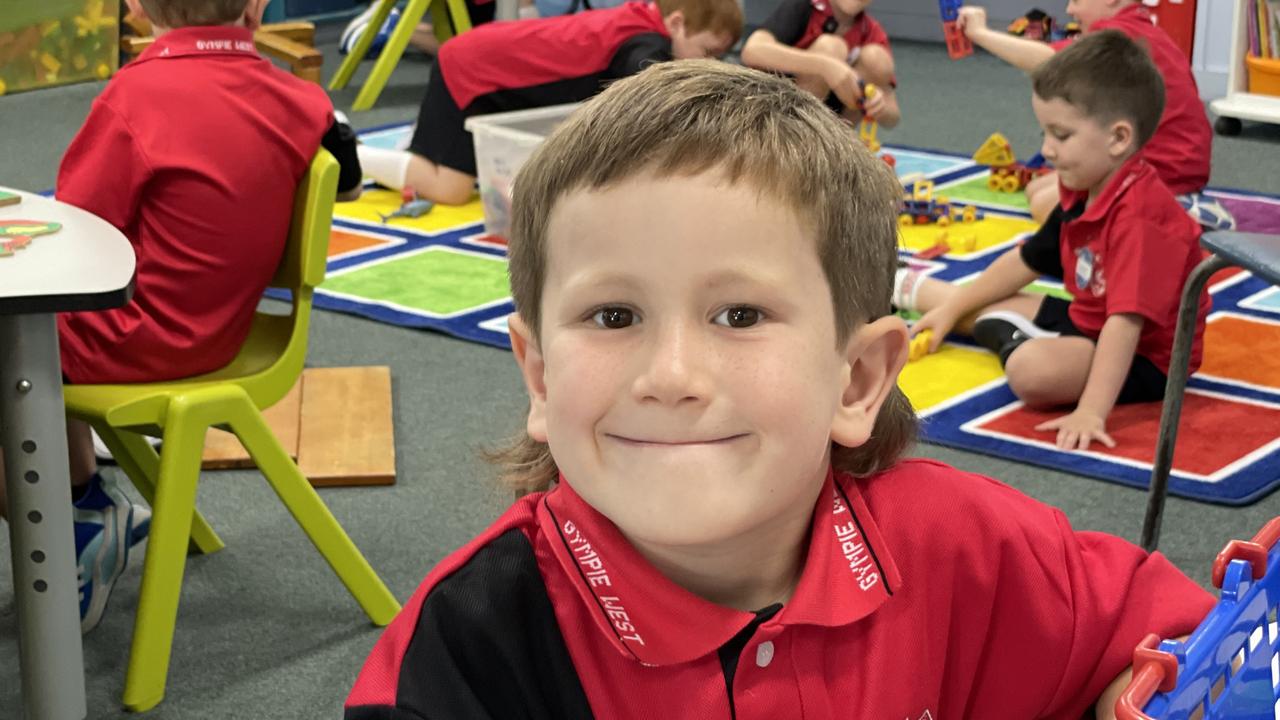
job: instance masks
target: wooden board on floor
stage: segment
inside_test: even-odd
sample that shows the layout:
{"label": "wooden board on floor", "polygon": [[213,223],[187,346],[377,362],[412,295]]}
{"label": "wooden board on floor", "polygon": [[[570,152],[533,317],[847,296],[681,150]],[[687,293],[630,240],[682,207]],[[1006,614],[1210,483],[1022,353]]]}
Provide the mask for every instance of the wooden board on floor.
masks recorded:
{"label": "wooden board on floor", "polygon": [[[301,378],[283,399],[263,412],[264,419],[291,458],[296,460],[298,456],[299,430],[303,382]],[[229,432],[211,428],[206,436],[202,465],[204,470],[254,468],[255,464],[237,438]]]}
{"label": "wooden board on floor", "polygon": [[395,455],[391,397],[391,380],[389,366],[350,368],[315,368],[304,371],[298,454],[300,469],[315,486],[348,485],[385,485],[395,483]]}

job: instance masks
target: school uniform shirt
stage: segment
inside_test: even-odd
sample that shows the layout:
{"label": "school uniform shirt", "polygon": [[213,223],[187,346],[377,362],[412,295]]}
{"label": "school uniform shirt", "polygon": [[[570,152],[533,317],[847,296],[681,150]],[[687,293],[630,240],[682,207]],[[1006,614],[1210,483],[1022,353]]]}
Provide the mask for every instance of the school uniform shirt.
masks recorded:
{"label": "school uniform shirt", "polygon": [[552,491],[523,497],[485,533],[438,564],[377,642],[345,703],[346,720],[486,718],[768,720],[783,718],[1077,718],[1131,661],[1132,651],[1148,631],[1172,638],[1194,629],[1214,600],[1162,557],[1105,534],[1073,531],[1063,514],[995,481],[928,460],[906,460],[868,479],[829,474],[816,503],[802,574],[789,602],[747,613],[704,601],[666,579],[563,479]]}
{"label": "school uniform shirt", "polygon": [[[458,108],[464,110],[478,97],[506,91],[520,91],[525,97],[517,103],[527,108],[585,99],[601,91],[603,81],[634,74],[650,61],[671,59],[670,37],[658,7],[654,3],[629,2],[618,7],[543,19],[490,23],[453,38],[441,46],[438,62],[445,83]],[[573,90],[566,92],[565,85],[573,85]]]}
{"label": "school uniform shirt", "polygon": [[290,223],[296,186],[333,121],[331,104],[322,88],[280,71],[257,53],[249,29],[220,26],[183,28],[164,33],[134,61],[124,66],[95,100],[85,123],[66,151],[57,177],[56,198],[103,217],[130,239],[137,257],[135,293],[126,307],[99,312],[64,314],[58,318],[64,375],[73,383],[157,381],[194,375],[224,366],[235,356],[246,337],[256,305],[280,261]]}
{"label": "school uniform shirt", "polygon": [[[1212,131],[1187,57],[1163,29],[1155,25],[1148,9],[1139,2],[1124,8],[1112,17],[1093,23],[1089,32],[1111,29],[1118,30],[1145,45],[1165,83],[1165,107],[1157,129],[1143,149],[1144,155],[1171,191],[1177,194],[1195,193],[1204,189],[1209,180],[1211,159]],[[1072,38],[1052,44],[1057,50],[1068,45]]]}
{"label": "school uniform shirt", "polygon": [[[1068,311],[1072,323],[1087,336],[1097,339],[1108,316],[1120,313],[1138,314],[1144,322],[1136,351],[1168,375],[1181,292],[1188,276],[1204,257],[1199,245],[1201,227],[1187,215],[1141,152],[1125,161],[1091,205],[1086,192],[1060,187],[1061,204],[1045,224],[1022,247],[1021,256],[1028,266],[1042,274],[1060,278],[1073,297]],[[1207,291],[1200,300],[1189,371],[1194,372],[1201,363],[1205,322],[1211,303]]]}
{"label": "school uniform shirt", "polygon": [[[801,49],[807,49],[821,34],[834,34],[837,28],[837,21],[833,14],[830,0],[783,0],[761,27],[770,32],[779,43]],[[852,54],[865,45],[870,44],[880,45],[889,51],[889,39],[881,25],[866,12],[861,12],[855,18],[851,26],[842,36]]]}

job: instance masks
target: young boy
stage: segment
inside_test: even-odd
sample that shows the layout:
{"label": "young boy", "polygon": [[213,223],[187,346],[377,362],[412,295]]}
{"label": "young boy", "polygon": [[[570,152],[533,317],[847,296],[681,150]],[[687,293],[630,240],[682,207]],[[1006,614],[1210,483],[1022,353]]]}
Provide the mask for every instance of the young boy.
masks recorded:
{"label": "young boy", "polygon": [[[1142,43],[1153,59],[1164,81],[1166,102],[1158,127],[1144,151],[1147,160],[1167,186],[1176,194],[1185,196],[1183,205],[1193,211],[1193,217],[1215,228],[1214,218],[1224,218],[1227,225],[1219,229],[1234,226],[1228,213],[1219,206],[1203,214],[1194,211],[1200,203],[1217,206],[1217,202],[1199,195],[1209,181],[1212,143],[1212,132],[1187,58],[1166,33],[1154,23],[1150,11],[1136,0],[1069,0],[1066,11],[1079,22],[1085,35],[1106,29],[1115,29]],[[986,11],[979,7],[965,7],[960,10],[959,24],[970,39],[996,56],[1029,73],[1073,40],[1069,39],[1051,45],[993,30],[987,25]],[[1041,223],[1058,203],[1057,180],[1051,173],[1032,182],[1027,189],[1033,217]]]}
{"label": "young boy", "polygon": [[[1159,72],[1143,49],[1117,30],[1090,33],[1033,71],[1033,107],[1045,135],[1042,152],[1058,169],[1062,203],[1031,239],[1001,256],[970,285],[960,287],[929,279],[917,283],[910,270],[899,270],[898,305],[926,312],[912,332],[932,331],[931,349],[975,311],[981,312],[971,329],[977,341],[1001,355],[1012,390],[1030,406],[1077,406],[1070,415],[1041,425],[1041,430],[1056,430],[1058,447],[1087,449],[1094,439],[1113,448],[1105,420],[1116,403],[1152,401],[1163,397],[1181,293],[1185,280],[1200,260],[1198,225],[1185,214],[1141,151],[1159,120],[1164,94]],[[1041,274],[1061,278],[1072,296],[1072,301],[1018,292]],[[1190,370],[1199,366],[1205,318],[1210,304],[1207,293],[1201,300]]]}
{"label": "young boy", "polygon": [[[137,258],[134,298],[123,308],[59,316],[59,341],[63,374],[69,383],[153,382],[201,374],[226,365],[242,346],[258,302],[283,253],[297,184],[321,144],[344,163],[339,184],[345,198],[359,193],[361,175],[350,129],[334,121],[334,110],[323,89],[282,72],[255,51],[252,32],[260,23],[268,0],[126,0],[131,11],[150,20],[157,40],[141,56],[121,69],[94,102],[84,125],[67,149],[57,179],[56,198],[96,214],[121,230],[133,244]],[[68,419],[68,436],[77,557],[80,568],[82,631],[98,624],[114,582],[127,564],[131,528],[138,529],[146,509],[133,507],[125,493],[97,474],[89,425]],[[4,510],[3,466],[0,462],[0,516]]]}
{"label": "young boy", "polygon": [[[791,74],[800,87],[822,99],[835,111],[855,123],[866,116],[888,127],[896,126],[900,120],[900,109],[896,98],[894,65],[887,36],[879,23],[865,11],[872,0],[784,0],[761,27],[750,35],[741,53],[743,63],[753,67]],[[873,84],[882,91],[868,96],[864,94],[865,83]]]}
{"label": "young boy", "polygon": [[531,397],[525,435],[506,455],[510,484],[540,491],[522,498],[490,529],[436,567],[375,647],[347,701],[346,718],[513,718],[1077,718],[1121,675],[1144,632],[1178,635],[1192,629],[1213,600],[1163,558],[1101,533],[1074,533],[1061,513],[988,479],[925,460],[898,460],[914,436],[914,415],[895,381],[907,353],[906,327],[889,310],[896,256],[898,182],[823,104],[784,78],[719,62],[663,63],[612,86],[554,133],[523,168],[515,192],[510,274],[518,313],[510,317],[513,347]]}
{"label": "young boy", "polygon": [[472,196],[477,170],[472,136],[464,127],[467,117],[582,101],[598,93],[608,82],[634,74],[651,63],[674,59],[721,57],[738,39],[742,30],[742,12],[737,0],[658,0],[650,3],[630,2],[615,8],[542,19],[489,23],[445,42],[433,69],[408,152],[360,146],[359,153],[366,174],[390,189],[411,188],[418,196],[444,204],[463,204]]}

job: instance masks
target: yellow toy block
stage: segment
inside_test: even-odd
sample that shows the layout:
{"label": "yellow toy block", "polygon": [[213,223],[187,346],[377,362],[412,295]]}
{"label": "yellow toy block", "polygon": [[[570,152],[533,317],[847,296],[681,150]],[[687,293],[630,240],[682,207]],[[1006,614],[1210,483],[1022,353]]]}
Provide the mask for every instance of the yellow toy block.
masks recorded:
{"label": "yellow toy block", "polygon": [[929,346],[931,341],[932,333],[930,330],[925,330],[910,340],[908,361],[913,362],[923,358],[929,354]]}

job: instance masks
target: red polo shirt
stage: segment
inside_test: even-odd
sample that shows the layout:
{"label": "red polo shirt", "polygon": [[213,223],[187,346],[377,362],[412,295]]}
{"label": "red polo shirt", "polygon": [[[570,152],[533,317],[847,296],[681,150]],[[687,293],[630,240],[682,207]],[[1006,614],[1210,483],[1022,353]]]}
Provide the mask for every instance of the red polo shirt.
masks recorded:
{"label": "red polo shirt", "polygon": [[637,35],[654,32],[669,38],[661,13],[655,3],[630,2],[617,7],[533,20],[487,23],[442,44],[438,60],[445,83],[457,106],[464,109],[478,96],[503,90],[530,88],[567,79],[599,74],[607,68],[621,44]]}
{"label": "red polo shirt", "polygon": [[224,366],[237,353],[246,336],[254,310],[281,257],[292,212],[294,189],[332,121],[332,106],[323,89],[278,70],[255,50],[251,31],[237,26],[188,27],[164,33],[141,56],[121,69],[94,102],[84,125],[67,149],[57,178],[56,197],[104,218],[128,236],[137,256],[135,295],[126,307],[101,312],[66,314],[59,317],[63,372],[74,383],[158,381],[194,375]]}
{"label": "red polo shirt", "polygon": [[[1023,260],[1056,253],[1065,287],[1072,295],[1069,316],[1079,330],[1096,340],[1108,316],[1125,312],[1139,315],[1145,320],[1136,351],[1167,374],[1182,289],[1188,276],[1204,256],[1199,246],[1200,226],[1187,215],[1150,165],[1138,154],[1125,161],[1092,204],[1087,204],[1087,192],[1060,187],[1062,211],[1024,245]],[[1189,372],[1194,372],[1201,363],[1205,322],[1211,303],[1207,291],[1201,298]],[[1032,259],[1027,263],[1038,270],[1041,264]]]}
{"label": "red polo shirt", "polygon": [[1174,636],[1193,630],[1214,600],[1158,554],[1150,555],[1112,535],[1073,531],[1062,513],[994,481],[927,460],[909,460],[871,478],[828,477],[815,508],[802,574],[791,601],[752,614],[714,605],[676,586],[645,561],[613,524],[585,503],[568,484],[520,500],[483,535],[443,561],[427,578],[374,648],[346,703],[347,720],[375,718],[795,718],[1077,718],[1124,668],[1145,632]]}
{"label": "red polo shirt", "polygon": [[[1143,149],[1144,156],[1167,186],[1176,194],[1199,192],[1208,184],[1211,164],[1212,133],[1198,89],[1186,56],[1163,29],[1155,25],[1149,10],[1136,1],[1111,17],[1097,22],[1089,28],[1091,32],[1107,29],[1116,29],[1145,44],[1165,83],[1165,108],[1157,129]],[[1068,39],[1054,44],[1055,49],[1061,49],[1072,41]]]}

